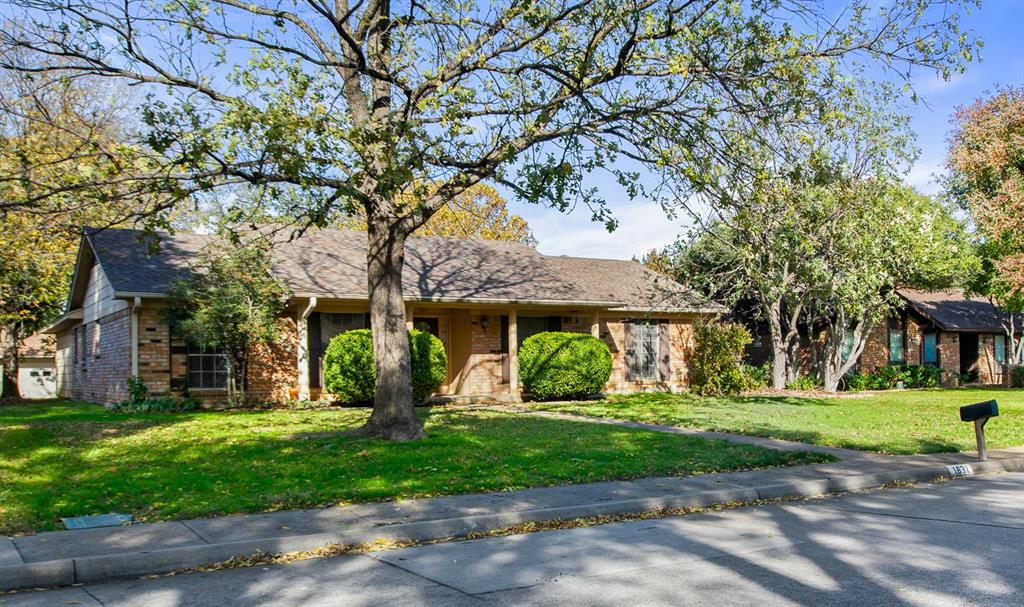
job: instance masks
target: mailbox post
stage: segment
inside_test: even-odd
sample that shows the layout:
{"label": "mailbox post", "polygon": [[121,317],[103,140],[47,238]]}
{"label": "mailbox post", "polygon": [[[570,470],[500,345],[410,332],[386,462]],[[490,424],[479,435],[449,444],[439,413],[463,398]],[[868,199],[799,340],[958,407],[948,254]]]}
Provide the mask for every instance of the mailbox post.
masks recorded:
{"label": "mailbox post", "polygon": [[960,417],[962,421],[974,423],[978,454],[979,460],[983,461],[987,460],[987,455],[984,432],[984,427],[989,419],[999,415],[997,400],[991,400],[966,406],[960,408]]}

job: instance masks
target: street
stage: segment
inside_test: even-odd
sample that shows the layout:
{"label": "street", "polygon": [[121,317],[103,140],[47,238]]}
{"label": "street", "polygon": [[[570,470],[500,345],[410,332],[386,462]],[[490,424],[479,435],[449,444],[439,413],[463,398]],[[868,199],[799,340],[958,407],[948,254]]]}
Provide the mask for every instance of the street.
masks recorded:
{"label": "street", "polygon": [[2,607],[77,605],[87,607],[418,605],[752,605],[1024,605],[1024,472],[778,505],[752,507],[679,517],[432,545],[376,553],[194,574],[189,574],[0,596]]}

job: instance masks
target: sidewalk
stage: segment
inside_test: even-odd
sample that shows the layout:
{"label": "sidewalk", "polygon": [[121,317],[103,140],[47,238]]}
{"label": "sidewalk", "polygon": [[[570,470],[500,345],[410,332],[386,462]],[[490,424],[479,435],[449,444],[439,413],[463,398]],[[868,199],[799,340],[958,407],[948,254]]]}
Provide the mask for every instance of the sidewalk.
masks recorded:
{"label": "sidewalk", "polygon": [[[170,572],[255,554],[314,550],[331,544],[352,545],[376,540],[419,541],[457,537],[526,522],[693,507],[864,489],[896,482],[924,482],[959,474],[981,474],[1024,470],[1024,448],[991,451],[989,462],[977,462],[970,453],[894,457],[719,433],[715,437],[785,449],[827,450],[844,459],[840,462],[753,471],[620,481],[530,489],[504,493],[477,494],[327,508],[132,525],[120,527],[50,532],[12,538],[0,538],[0,590],[84,583]],[[950,464],[971,464],[971,471],[949,469]]]}

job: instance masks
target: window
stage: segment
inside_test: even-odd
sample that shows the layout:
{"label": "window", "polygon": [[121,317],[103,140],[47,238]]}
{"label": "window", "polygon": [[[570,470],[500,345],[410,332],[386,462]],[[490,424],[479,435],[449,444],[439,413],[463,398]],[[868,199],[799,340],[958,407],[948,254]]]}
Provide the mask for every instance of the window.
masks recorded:
{"label": "window", "polygon": [[996,362],[1001,364],[1006,362],[1006,336],[1001,334],[994,335],[994,353]]}
{"label": "window", "polygon": [[894,318],[889,320],[889,335],[888,339],[889,345],[889,364],[904,364],[905,360],[905,352],[904,348],[905,338],[902,320],[898,318]]}
{"label": "window", "polygon": [[561,331],[561,317],[557,316],[544,316],[540,317],[517,317],[517,343],[520,350],[524,341],[529,337],[543,332],[554,331]]}
{"label": "window", "polygon": [[855,336],[853,330],[847,330],[844,337],[841,362],[845,363],[849,359],[853,349]]}
{"label": "window", "polygon": [[931,332],[923,334],[922,351],[922,361],[924,365],[938,366],[937,333]]}
{"label": "window", "polygon": [[649,324],[638,324],[633,327],[634,334],[636,377],[636,381],[656,381],[661,379],[658,366],[659,342],[659,325],[655,323]]}
{"label": "window", "polygon": [[313,312],[308,319],[308,341],[310,373],[310,386],[314,388],[322,387],[322,363],[326,349],[332,338],[339,334],[352,330],[370,328],[369,313],[323,313]]}
{"label": "window", "polygon": [[227,360],[223,350],[205,349],[190,344],[187,351],[188,387],[196,389],[224,389],[227,385]]}

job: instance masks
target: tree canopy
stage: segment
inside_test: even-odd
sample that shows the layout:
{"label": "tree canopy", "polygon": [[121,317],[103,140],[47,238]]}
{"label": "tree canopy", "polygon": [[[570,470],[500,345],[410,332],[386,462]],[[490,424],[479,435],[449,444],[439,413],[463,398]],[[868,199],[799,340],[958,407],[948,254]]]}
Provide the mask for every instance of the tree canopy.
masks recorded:
{"label": "tree canopy", "polygon": [[998,90],[990,97],[958,109],[953,119],[954,129],[950,139],[948,192],[969,210],[987,244],[984,253],[993,262],[992,269],[999,273],[986,281],[990,293],[1009,303],[1024,296],[1024,89],[1009,87]]}
{"label": "tree canopy", "polygon": [[[244,186],[260,194],[252,197],[302,225],[325,225],[360,208],[368,223],[367,265],[377,376],[375,408],[364,432],[400,440],[423,435],[413,410],[401,280],[405,239],[463,191],[486,180],[506,187],[524,201],[566,210],[581,206],[611,228],[616,222],[588,176],[600,170],[612,174],[627,195],[665,199],[706,193],[725,176],[751,169],[736,128],[760,138],[811,118],[856,86],[858,74],[870,63],[910,84],[914,69],[933,69],[948,75],[970,59],[976,42],[958,28],[957,0],[893,0],[882,5],[867,0],[852,2],[838,12],[814,0],[696,1],[653,0],[499,1],[483,4],[437,0],[410,3],[297,0],[289,2],[98,0],[13,0],[32,22],[0,31],[0,66],[46,74],[56,66],[26,66],[5,49],[32,49],[62,63],[61,69],[130,81],[149,92],[142,106],[143,138],[128,150],[120,171],[71,187],[82,191],[115,181],[123,194],[160,191],[182,199],[217,188]],[[37,203],[54,194],[50,189],[31,199]]]}
{"label": "tree canopy", "polygon": [[191,274],[173,281],[168,296],[168,305],[162,308],[173,334],[201,348],[223,352],[226,366],[228,400],[232,404],[244,403],[246,399],[246,381],[249,357],[254,347],[271,345],[280,337],[282,330],[279,316],[284,309],[289,293],[288,288],[271,275],[270,240],[256,234],[243,241],[233,239],[231,234],[204,249]]}
{"label": "tree canopy", "polygon": [[[477,184],[456,196],[448,205],[438,210],[415,234],[449,237],[513,241],[533,245],[537,242],[524,218],[517,214],[510,213],[507,201],[491,186],[484,184]],[[368,229],[364,216],[358,215],[351,217],[346,217],[338,222],[339,227],[363,230]]]}

